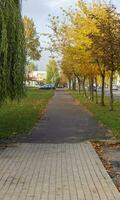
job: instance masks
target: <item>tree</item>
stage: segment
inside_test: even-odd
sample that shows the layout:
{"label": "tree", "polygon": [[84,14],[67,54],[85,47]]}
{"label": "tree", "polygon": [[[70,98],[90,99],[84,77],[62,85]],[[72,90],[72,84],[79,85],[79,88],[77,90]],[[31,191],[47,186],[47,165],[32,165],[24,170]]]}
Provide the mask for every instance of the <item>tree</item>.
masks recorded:
{"label": "tree", "polygon": [[47,77],[46,82],[48,83],[52,83],[56,85],[58,85],[59,81],[59,73],[56,61],[53,59],[49,60],[49,63],[47,65]]}
{"label": "tree", "polygon": [[40,59],[41,55],[40,47],[40,43],[38,34],[37,34],[35,25],[32,19],[28,18],[26,15],[23,19],[24,26],[25,30],[25,39],[26,43],[27,59],[28,63],[31,60],[35,60],[35,61]]}
{"label": "tree", "polygon": [[24,30],[23,23],[21,15],[21,8],[20,1],[18,0],[2,0],[4,1],[0,1],[0,102],[2,102],[8,97],[13,100],[14,99],[19,99],[24,94],[25,66],[26,61],[25,50],[25,43]]}

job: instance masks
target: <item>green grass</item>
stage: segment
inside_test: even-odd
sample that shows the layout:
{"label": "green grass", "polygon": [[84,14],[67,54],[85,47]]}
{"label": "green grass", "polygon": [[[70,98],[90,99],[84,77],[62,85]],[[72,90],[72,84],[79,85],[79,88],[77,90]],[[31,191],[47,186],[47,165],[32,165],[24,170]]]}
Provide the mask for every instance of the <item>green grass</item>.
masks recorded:
{"label": "green grass", "polygon": [[106,106],[104,107],[103,107],[99,104],[94,103],[96,102],[91,102],[91,101],[85,98],[83,94],[78,94],[77,92],[71,91],[70,93],[73,97],[79,101],[81,105],[82,105],[86,108],[92,113],[94,117],[108,128],[110,129],[115,137],[120,138],[120,100],[116,100],[114,103],[114,111],[109,112],[109,98],[107,97],[105,97],[105,102]]}
{"label": "green grass", "polygon": [[12,102],[8,102],[1,107],[0,108],[0,138],[7,137],[17,134],[24,133],[28,133],[29,131],[35,124],[41,116],[50,98],[53,96],[54,92],[52,91],[41,91],[37,89],[28,89],[26,96],[18,103],[17,101]]}

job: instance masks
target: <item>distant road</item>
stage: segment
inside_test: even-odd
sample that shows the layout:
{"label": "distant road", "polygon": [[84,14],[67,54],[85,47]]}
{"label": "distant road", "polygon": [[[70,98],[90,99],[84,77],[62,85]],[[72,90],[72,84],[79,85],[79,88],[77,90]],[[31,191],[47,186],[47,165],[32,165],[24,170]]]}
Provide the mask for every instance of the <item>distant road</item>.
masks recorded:
{"label": "distant road", "polygon": [[[114,98],[116,99],[120,99],[120,90],[113,90]],[[110,93],[108,89],[106,90],[105,91],[106,96],[110,96]],[[101,91],[98,91],[98,93],[101,93]]]}

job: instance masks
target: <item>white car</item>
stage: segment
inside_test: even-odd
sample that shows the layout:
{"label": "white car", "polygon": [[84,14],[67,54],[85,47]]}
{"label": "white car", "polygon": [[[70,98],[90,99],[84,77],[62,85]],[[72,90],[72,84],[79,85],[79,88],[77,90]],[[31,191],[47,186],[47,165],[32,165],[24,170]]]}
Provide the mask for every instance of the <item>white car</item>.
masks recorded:
{"label": "white car", "polygon": [[41,85],[40,84],[39,89],[55,89],[55,85],[53,84],[46,84],[45,85]]}

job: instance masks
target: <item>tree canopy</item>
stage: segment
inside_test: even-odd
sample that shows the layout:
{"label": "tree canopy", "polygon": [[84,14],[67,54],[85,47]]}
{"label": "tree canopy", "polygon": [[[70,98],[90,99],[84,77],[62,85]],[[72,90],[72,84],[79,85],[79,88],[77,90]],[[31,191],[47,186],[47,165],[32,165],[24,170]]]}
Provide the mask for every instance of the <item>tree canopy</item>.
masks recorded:
{"label": "tree canopy", "polygon": [[58,17],[52,16],[50,17],[51,27],[50,25],[52,34],[48,34],[50,41],[50,45],[49,49],[56,54],[57,52],[61,58],[61,68],[64,73],[70,82],[74,82],[75,78],[78,80],[80,91],[80,85],[82,84],[86,96],[85,87],[85,80],[89,84],[90,92],[90,99],[92,100],[94,99],[93,86],[95,84],[97,88],[97,80],[99,80],[99,76],[101,78],[102,86],[101,105],[104,105],[104,96],[105,78],[109,76],[110,82],[110,110],[114,109],[113,108],[113,93],[112,88],[114,73],[120,70],[120,17],[116,10],[114,6],[110,4],[100,3],[87,4],[83,0],[79,0],[75,10],[63,10],[64,19],[62,22]]}

